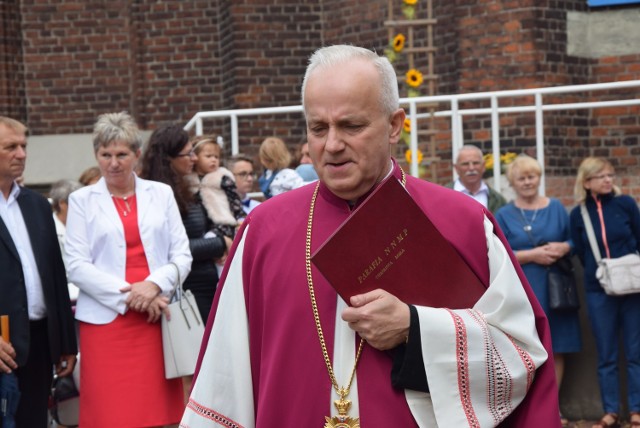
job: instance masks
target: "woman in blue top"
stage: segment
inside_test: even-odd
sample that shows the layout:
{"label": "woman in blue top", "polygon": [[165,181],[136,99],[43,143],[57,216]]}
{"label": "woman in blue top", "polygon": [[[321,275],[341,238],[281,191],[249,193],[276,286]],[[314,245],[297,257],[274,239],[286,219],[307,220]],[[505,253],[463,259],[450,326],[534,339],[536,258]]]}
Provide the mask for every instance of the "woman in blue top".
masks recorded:
{"label": "woman in blue top", "polygon": [[[547,316],[551,330],[554,362],[557,380],[560,386],[564,370],[564,353],[577,352],[581,349],[581,341],[578,311],[554,311],[549,308],[547,277],[548,271],[553,263],[570,252],[572,243],[569,238],[569,217],[563,205],[556,199],[546,197],[539,194],[540,179],[542,170],[538,162],[530,156],[520,155],[508,166],[507,177],[516,195],[515,200],[499,209],[496,214],[496,218],[526,276]],[[563,426],[569,422],[563,419]]]}
{"label": "woman in blue top", "polygon": [[595,276],[597,265],[589,243],[579,205],[585,203],[602,257],[619,257],[638,251],[640,247],[640,212],[634,199],[621,193],[619,188],[614,185],[614,167],[604,158],[590,157],[583,160],[578,170],[575,188],[575,195],[578,205],[570,213],[571,235],[577,253],[584,267],[584,283],[590,321],[596,342],[598,357],[598,376],[602,401],[605,414],[599,423],[592,427],[619,427],[618,414],[620,409],[618,361],[618,333],[622,331],[628,378],[628,400],[632,427],[640,427],[640,361],[640,294],[631,294],[623,296],[610,296],[606,294]]}

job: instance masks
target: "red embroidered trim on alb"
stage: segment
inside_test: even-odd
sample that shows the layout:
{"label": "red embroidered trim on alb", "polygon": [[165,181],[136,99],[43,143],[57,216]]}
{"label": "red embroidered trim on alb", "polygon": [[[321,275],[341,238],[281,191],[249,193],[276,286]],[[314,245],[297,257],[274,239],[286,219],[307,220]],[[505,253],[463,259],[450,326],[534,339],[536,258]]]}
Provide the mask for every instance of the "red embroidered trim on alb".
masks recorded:
{"label": "red embroidered trim on alb", "polygon": [[456,358],[458,369],[458,386],[461,404],[468,422],[468,427],[481,427],[474,410],[470,396],[469,383],[468,352],[466,328],[463,319],[459,315],[449,309],[448,311],[452,318],[455,329],[456,339]]}
{"label": "red embroidered trim on alb", "polygon": [[229,418],[221,414],[198,403],[192,399],[190,399],[187,408],[189,408],[193,411],[198,415],[205,418],[213,421],[222,426],[230,428],[244,428],[243,426]]}

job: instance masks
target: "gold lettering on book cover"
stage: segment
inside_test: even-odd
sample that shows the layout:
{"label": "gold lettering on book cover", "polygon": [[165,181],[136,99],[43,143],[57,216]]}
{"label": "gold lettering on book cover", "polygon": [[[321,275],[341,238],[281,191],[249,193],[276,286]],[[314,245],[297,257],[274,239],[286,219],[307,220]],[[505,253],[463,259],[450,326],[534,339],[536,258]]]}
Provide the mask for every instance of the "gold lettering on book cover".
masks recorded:
{"label": "gold lettering on book cover", "polygon": [[408,229],[405,228],[400,232],[396,236],[384,250],[386,256],[388,256],[392,254],[397,248],[405,237],[407,237],[408,233]]}
{"label": "gold lettering on book cover", "polygon": [[373,260],[358,277],[358,280],[360,284],[382,263],[382,258],[379,256]]}
{"label": "gold lettering on book cover", "polygon": [[393,264],[393,261],[388,261],[386,265],[375,275],[375,278],[378,280],[384,275]]}
{"label": "gold lettering on book cover", "polygon": [[[378,256],[366,266],[362,273],[357,278],[359,284],[361,284],[367,280],[369,276],[375,273],[374,277],[377,281],[384,275],[393,264],[393,260],[397,260],[404,254],[405,250],[401,245],[403,240],[408,236],[408,229],[404,228],[399,232],[395,236],[391,242],[383,249],[383,256]],[[394,259],[389,259],[392,255]]]}

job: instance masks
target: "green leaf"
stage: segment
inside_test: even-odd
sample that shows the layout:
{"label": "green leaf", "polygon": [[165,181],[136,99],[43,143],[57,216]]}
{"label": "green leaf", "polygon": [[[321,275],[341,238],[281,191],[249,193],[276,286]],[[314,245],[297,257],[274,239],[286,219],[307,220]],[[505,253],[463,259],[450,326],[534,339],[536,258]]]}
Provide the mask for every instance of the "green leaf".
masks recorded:
{"label": "green leaf", "polygon": [[410,144],[410,133],[408,133],[403,130],[401,136],[402,142],[403,140],[408,147]]}
{"label": "green leaf", "polygon": [[415,18],[415,6],[411,5],[403,5],[402,8],[402,12],[406,19],[407,19],[411,20]]}
{"label": "green leaf", "polygon": [[388,60],[392,63],[397,59],[397,56],[394,50],[389,48],[385,48],[387,49],[384,49],[384,53]]}

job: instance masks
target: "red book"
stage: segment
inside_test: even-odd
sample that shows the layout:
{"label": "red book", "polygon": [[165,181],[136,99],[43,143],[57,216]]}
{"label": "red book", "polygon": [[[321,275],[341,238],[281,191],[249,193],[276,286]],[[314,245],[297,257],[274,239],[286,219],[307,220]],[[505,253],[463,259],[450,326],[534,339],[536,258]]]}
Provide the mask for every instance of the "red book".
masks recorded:
{"label": "red book", "polygon": [[392,176],[377,187],[367,198],[323,244],[311,255],[313,263],[348,304],[351,296],[382,288],[406,303],[422,306],[443,307],[454,309],[471,308],[487,289],[451,244],[437,229],[397,179]]}

